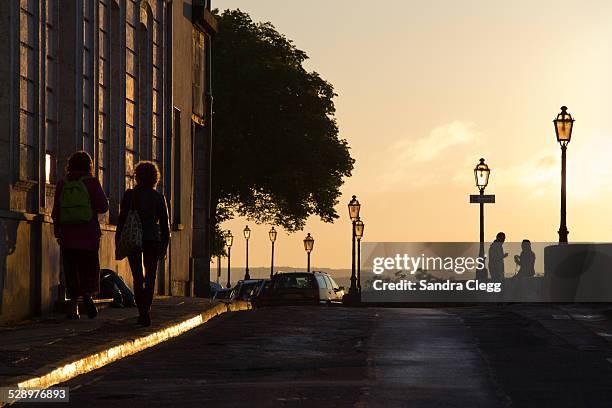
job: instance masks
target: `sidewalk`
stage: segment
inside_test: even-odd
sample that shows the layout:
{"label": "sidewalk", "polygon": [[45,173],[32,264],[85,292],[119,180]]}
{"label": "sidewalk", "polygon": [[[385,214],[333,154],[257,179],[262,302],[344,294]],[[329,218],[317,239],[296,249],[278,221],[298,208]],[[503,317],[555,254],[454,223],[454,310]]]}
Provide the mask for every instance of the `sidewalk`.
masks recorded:
{"label": "sidewalk", "polygon": [[214,317],[225,312],[251,309],[250,304],[243,302],[227,304],[199,298],[169,297],[159,297],[154,300],[152,311],[152,327],[144,328],[136,324],[137,312],[136,308],[128,308],[120,309],[108,308],[101,310],[96,319],[89,319],[83,314],[79,320],[67,320],[64,315],[55,314],[7,327],[0,327],[0,386],[47,387],[100,367],[170,339],[204,323]]}

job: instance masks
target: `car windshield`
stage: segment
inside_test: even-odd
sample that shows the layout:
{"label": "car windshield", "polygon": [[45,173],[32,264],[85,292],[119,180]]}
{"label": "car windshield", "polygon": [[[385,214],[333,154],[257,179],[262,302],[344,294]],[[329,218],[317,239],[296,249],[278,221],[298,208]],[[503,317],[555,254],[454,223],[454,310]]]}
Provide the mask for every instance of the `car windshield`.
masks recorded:
{"label": "car windshield", "polygon": [[232,290],[223,290],[217,292],[215,298],[218,299],[227,299],[230,297],[231,291]]}
{"label": "car windshield", "polygon": [[251,282],[253,283],[242,284],[240,289],[239,296],[252,296],[254,291],[259,287],[260,283],[261,282]]}
{"label": "car windshield", "polygon": [[274,283],[274,288],[279,289],[313,289],[313,279],[311,275],[293,275],[289,274],[287,275],[282,275],[277,277]]}
{"label": "car windshield", "polygon": [[324,289],[327,288],[327,284],[325,278],[321,275],[316,275],[316,279],[318,283],[320,289]]}

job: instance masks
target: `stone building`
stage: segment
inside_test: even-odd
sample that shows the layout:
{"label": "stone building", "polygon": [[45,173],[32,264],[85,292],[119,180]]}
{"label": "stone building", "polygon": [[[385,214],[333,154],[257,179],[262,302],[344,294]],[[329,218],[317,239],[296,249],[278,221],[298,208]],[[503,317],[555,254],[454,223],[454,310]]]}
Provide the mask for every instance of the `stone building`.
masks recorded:
{"label": "stone building", "polygon": [[208,0],[52,0],[2,0],[0,4],[0,77],[0,322],[8,322],[48,311],[63,297],[59,247],[54,238],[50,216],[56,182],[62,177],[67,157],[75,150],[84,149],[94,157],[95,171],[109,199],[111,211],[100,219],[103,232],[100,255],[101,267],[116,270],[131,284],[131,278],[127,261],[114,261],[114,234],[122,192],[133,184],[133,167],[140,160],[154,160],[163,174],[158,188],[167,196],[172,226],[172,239],[167,259],[160,263],[157,292],[161,294],[192,295],[195,291],[204,293],[209,278],[208,245],[208,207],[210,186],[211,102],[209,73],[211,36],[217,30]]}

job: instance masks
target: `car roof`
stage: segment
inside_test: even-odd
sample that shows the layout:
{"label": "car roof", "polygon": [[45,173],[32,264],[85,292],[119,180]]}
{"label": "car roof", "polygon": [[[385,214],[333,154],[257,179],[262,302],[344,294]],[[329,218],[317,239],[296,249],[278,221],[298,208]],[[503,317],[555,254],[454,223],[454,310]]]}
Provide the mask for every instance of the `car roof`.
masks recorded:
{"label": "car roof", "polygon": [[296,271],[292,272],[278,272],[274,274],[274,277],[279,276],[299,276],[312,275],[312,273],[310,272],[305,272]]}
{"label": "car roof", "polygon": [[239,283],[246,284],[259,283],[263,281],[265,281],[265,279],[250,279],[248,280],[241,280],[237,282]]}

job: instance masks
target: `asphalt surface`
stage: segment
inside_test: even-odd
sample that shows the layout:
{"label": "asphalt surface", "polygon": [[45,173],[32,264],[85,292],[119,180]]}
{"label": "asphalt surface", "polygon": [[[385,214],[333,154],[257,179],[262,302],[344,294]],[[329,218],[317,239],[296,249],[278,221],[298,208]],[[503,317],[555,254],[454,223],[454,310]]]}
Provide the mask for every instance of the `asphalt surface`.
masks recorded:
{"label": "asphalt surface", "polygon": [[227,406],[408,407],[485,407],[530,406],[547,407],[612,406],[612,366],[607,343],[571,319],[560,319],[557,326],[547,327],[540,322],[549,312],[518,311],[489,306],[485,308],[430,309],[313,307],[268,308],[226,315],[176,339],[63,384],[70,387],[70,403],[56,406],[115,407],[192,406],[223,407]]}

